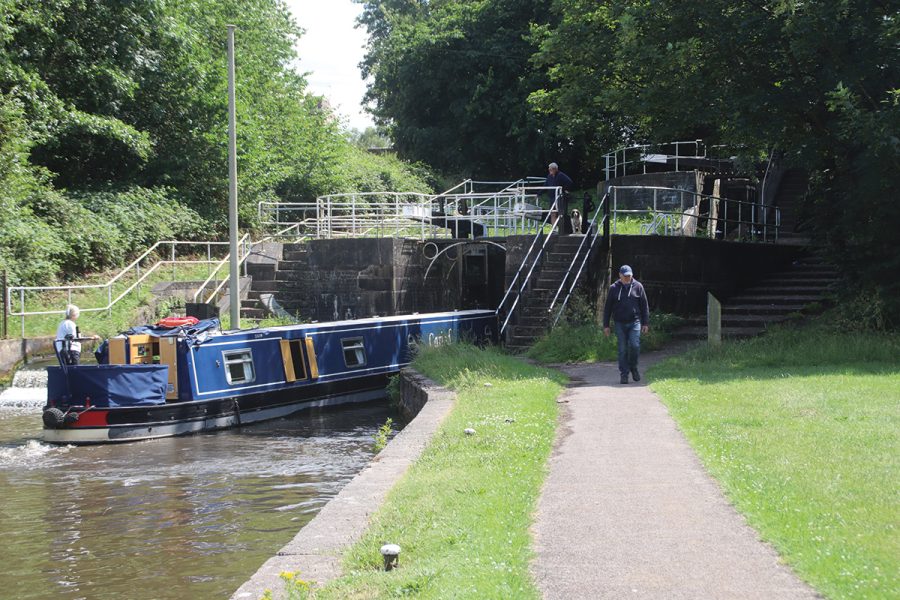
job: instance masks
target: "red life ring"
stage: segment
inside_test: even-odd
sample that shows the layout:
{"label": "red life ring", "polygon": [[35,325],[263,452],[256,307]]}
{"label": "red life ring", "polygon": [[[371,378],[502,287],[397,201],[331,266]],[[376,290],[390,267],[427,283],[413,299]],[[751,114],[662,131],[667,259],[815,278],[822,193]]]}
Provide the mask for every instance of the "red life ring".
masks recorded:
{"label": "red life ring", "polygon": [[173,316],[164,318],[157,322],[157,326],[174,328],[185,325],[195,325],[200,321],[195,317],[189,316],[185,317]]}

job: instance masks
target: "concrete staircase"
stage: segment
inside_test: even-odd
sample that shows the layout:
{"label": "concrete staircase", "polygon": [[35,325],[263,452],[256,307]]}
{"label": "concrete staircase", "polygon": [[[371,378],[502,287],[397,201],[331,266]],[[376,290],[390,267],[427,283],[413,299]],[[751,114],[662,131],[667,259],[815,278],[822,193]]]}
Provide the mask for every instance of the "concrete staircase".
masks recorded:
{"label": "concrete staircase", "polygon": [[[580,235],[559,236],[550,241],[541,262],[532,274],[529,286],[522,295],[513,317],[513,323],[509,327],[506,346],[510,351],[519,352],[527,350],[535,340],[547,332],[551,316],[548,312],[548,308],[562,281],[584,237]],[[564,300],[564,292],[557,301],[557,305]],[[573,277],[582,257],[579,255]],[[587,251],[588,241],[582,251]]]}
{"label": "concrete staircase", "polygon": [[310,266],[307,258],[309,250],[306,244],[284,244],[282,259],[278,261],[272,280],[265,283],[261,289],[262,293],[277,293],[278,302],[289,312],[294,313],[299,310],[302,300],[301,296],[309,291],[302,281],[304,275],[309,276]]}
{"label": "concrete staircase", "polygon": [[802,216],[803,205],[808,185],[808,176],[804,171],[793,169],[787,171],[782,178],[774,202],[781,212],[781,226],[779,230],[779,243],[799,245],[809,245],[809,234],[803,231],[804,220]]}
{"label": "concrete staircase", "polygon": [[247,271],[252,279],[251,287],[241,305],[241,313],[242,327],[251,327],[256,323],[269,316],[267,309],[260,303],[260,294],[274,294],[278,285],[276,280],[279,267],[283,261],[282,259],[283,253],[287,253],[289,248],[300,244],[284,244],[283,249],[281,244],[273,243],[264,245],[259,255],[251,257],[247,265]]}
{"label": "concrete staircase", "polygon": [[[771,325],[785,321],[800,313],[810,304],[823,302],[838,279],[836,269],[817,256],[811,256],[797,261],[787,269],[770,275],[753,286],[722,302],[722,338],[745,338],[761,334]],[[675,332],[675,337],[686,339],[705,339],[707,335],[706,316],[689,319],[685,326]]]}

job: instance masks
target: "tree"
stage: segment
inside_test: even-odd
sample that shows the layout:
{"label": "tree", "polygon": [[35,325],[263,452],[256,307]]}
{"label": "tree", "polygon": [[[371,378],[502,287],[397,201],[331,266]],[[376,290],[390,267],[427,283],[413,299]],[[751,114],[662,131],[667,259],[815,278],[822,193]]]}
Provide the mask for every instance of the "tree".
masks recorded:
{"label": "tree", "polygon": [[571,164],[576,156],[571,139],[557,135],[556,117],[535,114],[525,101],[531,91],[545,83],[545,74],[529,62],[536,47],[529,35],[531,24],[547,22],[550,0],[444,0],[440,1],[389,0],[365,2],[361,21],[371,37],[368,52],[362,65],[364,76],[373,78],[366,97],[373,103],[376,122],[388,130],[400,157],[423,161],[444,172],[474,176],[507,179],[543,170],[548,158]]}
{"label": "tree", "polygon": [[816,3],[781,0],[702,0],[688,4],[674,0],[615,0],[601,4],[580,0],[555,0],[553,10],[560,15],[559,24],[537,29],[541,47],[534,60],[549,70],[551,82],[532,93],[531,102],[541,110],[557,115],[565,132],[595,132],[609,150],[624,142],[655,142],[698,137],[739,148],[752,160],[782,151],[787,165],[807,169],[814,185],[816,232],[844,271],[855,274],[882,298],[896,318],[900,313],[900,257],[885,222],[897,222],[896,186],[892,179],[900,158],[898,101],[900,21],[891,3],[862,0]]}

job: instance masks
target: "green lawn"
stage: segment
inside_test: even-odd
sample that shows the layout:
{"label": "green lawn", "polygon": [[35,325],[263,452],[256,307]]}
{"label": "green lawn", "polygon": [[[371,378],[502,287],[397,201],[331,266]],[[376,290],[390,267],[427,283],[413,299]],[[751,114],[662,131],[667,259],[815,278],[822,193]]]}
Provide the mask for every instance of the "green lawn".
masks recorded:
{"label": "green lawn", "polygon": [[[389,495],[385,503],[374,516],[370,529],[345,557],[345,576],[315,593],[316,598],[382,598],[402,596],[421,598],[539,598],[527,568],[532,555],[529,530],[555,433],[557,414],[556,396],[563,390],[564,380],[560,374],[532,366],[497,351],[459,344],[423,351],[414,364],[418,369],[459,393],[456,404],[424,453]],[[384,573],[379,548],[386,540],[401,545],[400,569]],[[464,435],[464,428],[476,429],[476,435]]]}
{"label": "green lawn", "polygon": [[667,361],[651,370],[649,378],[710,473],[719,480],[729,498],[760,534],[774,545],[798,574],[829,598],[900,598],[900,362],[900,336],[858,332],[852,334],[831,332],[817,325],[798,329],[785,328],[751,342],[726,344],[720,351],[704,349]]}

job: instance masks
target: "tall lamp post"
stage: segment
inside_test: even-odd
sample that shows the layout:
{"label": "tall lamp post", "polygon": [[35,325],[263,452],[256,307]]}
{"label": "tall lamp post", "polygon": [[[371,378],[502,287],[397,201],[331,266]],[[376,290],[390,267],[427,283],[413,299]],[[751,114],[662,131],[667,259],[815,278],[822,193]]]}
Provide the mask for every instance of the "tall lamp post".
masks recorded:
{"label": "tall lamp post", "polygon": [[228,36],[227,51],[228,75],[228,93],[229,111],[228,134],[229,141],[228,156],[229,184],[229,228],[230,254],[229,301],[231,325],[232,329],[240,329],[240,309],[239,286],[238,257],[238,218],[237,185],[236,136],[234,51],[234,25],[227,25]]}

